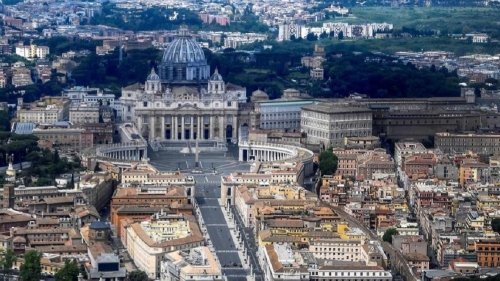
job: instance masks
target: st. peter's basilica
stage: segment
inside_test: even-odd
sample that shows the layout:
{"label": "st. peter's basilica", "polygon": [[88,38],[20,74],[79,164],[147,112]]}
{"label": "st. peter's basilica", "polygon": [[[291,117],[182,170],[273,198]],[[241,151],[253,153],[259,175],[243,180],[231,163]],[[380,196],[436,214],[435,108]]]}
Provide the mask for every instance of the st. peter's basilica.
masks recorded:
{"label": "st. peter's basilica", "polygon": [[223,81],[216,68],[212,76],[203,51],[199,45],[188,32],[187,26],[182,25],[175,39],[165,49],[162,60],[158,68],[158,75],[153,68],[144,84],[137,83],[122,89],[122,96],[120,100],[122,107],[121,117],[124,122],[133,122],[144,137],[149,140],[187,140],[198,139],[228,141],[236,141],[238,132],[238,120],[237,116],[240,103],[246,103],[246,89]]}

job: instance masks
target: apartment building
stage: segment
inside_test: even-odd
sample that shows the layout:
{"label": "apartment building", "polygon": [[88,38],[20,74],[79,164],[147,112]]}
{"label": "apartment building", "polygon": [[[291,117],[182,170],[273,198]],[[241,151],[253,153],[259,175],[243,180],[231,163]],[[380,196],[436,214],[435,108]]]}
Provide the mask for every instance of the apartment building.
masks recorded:
{"label": "apartment building", "polygon": [[15,87],[20,87],[29,85],[33,84],[33,81],[31,76],[31,72],[28,68],[22,67],[18,67],[16,68],[12,68],[12,85]]}
{"label": "apartment building", "polygon": [[202,281],[205,280],[222,281],[223,279],[221,268],[214,256],[208,247],[203,246],[185,250],[175,251],[164,255],[165,257],[161,264],[161,274],[160,281],[179,281],[198,280]]}
{"label": "apartment building", "polygon": [[110,213],[111,222],[119,232],[121,228],[122,219],[127,217],[136,218],[142,218],[145,216],[151,215],[151,210],[164,208],[166,210],[168,209],[175,213],[179,213],[192,214],[192,206],[189,202],[190,198],[187,194],[185,186],[166,186],[164,187],[141,187],[137,188],[133,187],[123,187],[116,189],[111,200]]}
{"label": "apartment building", "polygon": [[302,107],[301,116],[301,131],[307,134],[307,142],[311,144],[321,144],[327,147],[343,147],[344,143],[344,138],[354,136],[359,137],[372,135],[372,111],[366,107],[352,104],[323,103],[325,104],[311,104]]}
{"label": "apartment building", "polygon": [[50,52],[49,47],[45,46],[29,45],[19,45],[15,47],[15,51],[16,55],[18,55],[27,59],[31,59],[35,58],[42,59],[46,57]]}
{"label": "apartment building", "polygon": [[435,133],[435,147],[441,150],[446,153],[451,153],[460,152],[465,153],[469,151],[479,154],[483,154],[490,155],[500,152],[500,134],[480,134],[470,133],[466,134],[454,133],[441,133]]}
{"label": "apartment building", "polygon": [[289,243],[281,243],[277,244],[270,244],[259,247],[258,254],[260,258],[259,261],[268,280],[312,280],[316,281],[327,280],[377,280],[388,281],[393,279],[391,273],[380,266],[363,264],[359,262],[347,262],[340,264],[334,264],[331,260],[316,258],[308,251],[298,250],[294,249]]}
{"label": "apartment building", "polygon": [[86,198],[87,204],[93,206],[97,210],[101,210],[109,201],[111,199],[117,184],[113,178],[111,173],[107,172],[98,172],[82,176],[79,183],[75,183],[75,189],[79,190],[84,194]]}
{"label": "apartment building", "polygon": [[252,165],[250,172],[234,172],[227,176],[221,176],[221,199],[231,205],[235,204],[235,189],[241,185],[251,185],[264,186],[272,184],[276,184],[285,183],[302,185],[304,183],[305,171],[304,165],[300,162],[290,162],[285,161],[281,162],[269,162],[263,163],[257,162]]}
{"label": "apartment building", "polygon": [[100,114],[99,105],[98,103],[90,103],[83,102],[76,104],[71,104],[69,111],[69,121],[74,124],[79,125],[77,124],[95,123],[99,123],[99,118]]}
{"label": "apartment building", "polygon": [[318,198],[311,192],[299,185],[295,184],[288,184],[282,183],[261,186],[243,185],[236,188],[235,193],[235,206],[242,219],[243,222],[247,227],[255,225],[257,216],[259,215],[257,211],[259,205],[273,206],[277,204],[283,206],[283,209],[290,209],[290,210],[303,208],[308,205],[314,205]]}
{"label": "apartment building", "polygon": [[474,249],[476,253],[477,259],[477,263],[482,267],[499,267],[500,263],[500,239],[479,239],[474,244]]}
{"label": "apartment building", "polygon": [[50,228],[39,228],[35,226],[28,226],[26,227],[15,227],[10,229],[10,236],[14,237],[14,242],[19,241],[18,245],[14,244],[14,250],[19,251],[23,251],[27,248],[35,248],[43,246],[47,246],[82,245],[82,236],[73,228],[62,228],[58,227]]}
{"label": "apartment building", "polygon": [[88,132],[83,129],[79,128],[71,128],[69,124],[61,123],[62,124],[57,123],[55,124],[41,124],[37,126],[33,129],[32,134],[36,136],[41,140],[49,142],[52,146],[56,146],[64,150],[73,150],[80,151],[88,147],[92,147],[94,142],[93,139],[93,134]]}
{"label": "apartment building", "polygon": [[424,146],[422,143],[410,140],[406,141],[402,141],[395,143],[395,163],[398,167],[402,167],[403,161],[403,157],[407,155],[414,155],[426,153],[428,151]]}
{"label": "apartment building", "polygon": [[22,98],[18,98],[17,113],[17,120],[20,122],[47,123],[54,123],[60,121],[68,120],[69,116],[69,108],[70,102],[68,99],[60,97],[42,97],[40,100],[32,103],[26,104],[23,103]]}
{"label": "apartment building", "polygon": [[189,215],[174,215],[158,213],[151,217],[149,221],[136,222],[129,225],[126,229],[126,247],[131,257],[140,270],[144,270],[150,278],[157,279],[161,277],[161,267],[163,258],[165,253],[197,247],[204,245],[204,239],[194,217]]}
{"label": "apartment building", "polygon": [[92,88],[80,86],[75,86],[68,89],[63,89],[63,96],[68,98],[71,102],[72,106],[81,103],[97,103],[103,105],[108,105],[115,108],[115,96],[112,94],[107,94],[98,88]]}
{"label": "apartment building", "polygon": [[192,176],[188,176],[182,173],[178,172],[160,172],[151,166],[137,169],[128,169],[123,171],[121,180],[122,184],[129,185],[147,185],[156,186],[177,185],[181,185],[189,187],[189,194],[191,191],[191,187],[194,191],[194,180]]}

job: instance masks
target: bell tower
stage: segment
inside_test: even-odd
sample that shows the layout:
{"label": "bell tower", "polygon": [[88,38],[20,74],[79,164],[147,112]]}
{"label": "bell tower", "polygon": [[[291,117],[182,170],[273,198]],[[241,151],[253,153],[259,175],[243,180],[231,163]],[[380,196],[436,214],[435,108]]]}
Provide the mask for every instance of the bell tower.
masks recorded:
{"label": "bell tower", "polygon": [[214,94],[219,95],[224,93],[225,91],[225,84],[222,77],[219,73],[217,68],[216,68],[213,75],[210,77],[208,85],[208,90],[210,94]]}
{"label": "bell tower", "polygon": [[153,67],[151,71],[151,72],[148,76],[146,82],[145,91],[148,93],[155,93],[161,90],[161,84],[159,75],[157,75]]}

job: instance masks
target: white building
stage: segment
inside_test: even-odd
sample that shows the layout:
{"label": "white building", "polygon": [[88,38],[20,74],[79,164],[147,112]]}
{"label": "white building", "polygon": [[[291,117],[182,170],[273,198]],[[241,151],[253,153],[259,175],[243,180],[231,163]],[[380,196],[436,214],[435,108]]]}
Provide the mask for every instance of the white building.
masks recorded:
{"label": "white building", "polygon": [[69,121],[76,124],[99,123],[99,103],[88,103],[84,102],[77,104],[71,104],[69,112]]}
{"label": "white building", "polygon": [[201,281],[205,280],[209,281],[224,280],[220,266],[208,247],[202,246],[204,247],[199,247],[188,250],[176,251],[165,255],[165,259],[161,263],[161,275],[159,280],[164,281],[180,281],[197,280]]}
{"label": "white building", "polygon": [[305,38],[307,35],[307,33],[304,34],[302,33],[305,27],[304,25],[292,24],[283,24],[279,25],[279,32],[278,36],[277,41],[289,41],[292,35],[296,38]]}
{"label": "white building", "polygon": [[246,89],[232,84],[226,84],[217,70],[210,77],[210,68],[202,50],[197,42],[193,40],[186,26],[182,26],[177,37],[166,48],[159,68],[159,74],[152,70],[144,85],[138,83],[122,89],[121,106],[122,121],[134,122],[142,136],[149,140],[184,140],[203,139],[207,140],[232,141],[237,140],[239,128],[237,116],[240,102],[246,99]]}
{"label": "white building", "polygon": [[50,53],[49,51],[49,47],[45,46],[30,45],[28,46],[23,45],[20,45],[16,46],[15,51],[16,55],[18,55],[27,59],[36,58],[45,58]]}
{"label": "white building", "polygon": [[311,26],[285,24],[279,25],[279,33],[277,41],[283,41],[290,40],[290,38],[293,34],[297,38],[301,37],[306,38],[309,33],[311,33],[319,37],[322,33],[326,33],[329,37],[332,32],[334,37],[338,37],[341,32],[344,38],[371,38],[378,32],[382,32],[386,33],[391,31],[393,28],[393,24],[383,23],[373,23],[353,25],[349,25],[348,23],[332,22],[326,22],[320,27],[309,27]]}
{"label": "white building", "polygon": [[156,279],[160,278],[161,266],[161,262],[165,253],[196,247],[203,245],[204,240],[195,218],[188,215],[172,215],[156,214],[152,216],[151,221],[136,222],[125,226],[126,243],[126,247],[132,259],[138,268],[146,272],[150,278]]}
{"label": "white building", "polygon": [[400,168],[402,167],[402,161],[404,156],[409,155],[414,155],[421,154],[429,152],[428,151],[424,146],[422,143],[415,141],[403,141],[395,143],[395,161],[396,165]]}
{"label": "white building", "polygon": [[307,142],[313,144],[322,144],[326,147],[343,147],[345,137],[363,137],[372,135],[372,111],[366,107],[347,104],[331,104],[325,103],[323,104],[313,104],[302,107],[301,120],[301,131],[307,134]]}

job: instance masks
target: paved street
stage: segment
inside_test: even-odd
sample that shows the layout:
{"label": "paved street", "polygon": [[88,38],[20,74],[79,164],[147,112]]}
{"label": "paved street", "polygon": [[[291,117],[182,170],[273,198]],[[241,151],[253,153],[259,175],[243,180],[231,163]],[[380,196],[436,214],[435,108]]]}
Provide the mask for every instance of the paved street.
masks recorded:
{"label": "paved street", "polygon": [[[250,164],[237,161],[236,157],[238,152],[237,146],[230,145],[227,152],[199,152],[200,167],[204,173],[200,174],[193,174],[191,173],[195,166],[195,154],[188,154],[171,151],[161,151],[155,152],[149,149],[148,154],[151,164],[161,171],[168,171],[179,170],[194,177],[196,181],[196,188],[195,197],[202,219],[202,230],[205,226],[209,237],[208,239],[209,245],[215,251],[223,272],[227,277],[229,281],[248,281],[249,272],[247,264],[241,259],[242,251],[236,240],[235,236],[231,236],[230,224],[233,229],[235,224],[227,222],[223,212],[228,212],[221,208],[218,200],[220,197],[220,183],[222,175],[228,175],[232,172],[245,172],[249,171]],[[256,269],[251,258],[252,267]]]}
{"label": "paved street", "polygon": [[236,250],[236,246],[231,236],[229,228],[224,218],[218,199],[220,196],[220,192],[219,183],[199,183],[196,187],[196,199],[206,228],[210,237],[210,241],[212,244],[218,258],[224,274],[228,277],[228,280],[233,281],[246,280],[247,271],[242,268],[242,262]]}
{"label": "paved street", "polygon": [[241,219],[235,207],[231,206],[231,211],[234,215],[237,226],[240,231],[240,235],[242,239],[244,245],[247,250],[248,248],[249,259],[250,263],[251,263],[255,273],[256,281],[260,280],[264,280],[263,273],[260,268],[256,254],[257,249],[256,248],[257,246],[253,229],[248,227],[244,227],[243,221]]}

